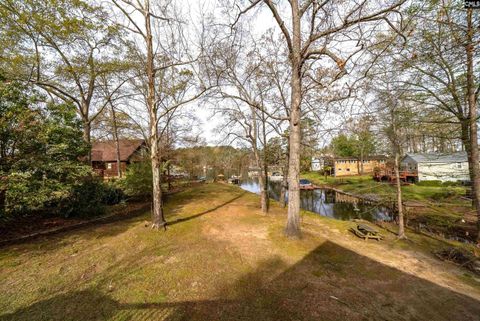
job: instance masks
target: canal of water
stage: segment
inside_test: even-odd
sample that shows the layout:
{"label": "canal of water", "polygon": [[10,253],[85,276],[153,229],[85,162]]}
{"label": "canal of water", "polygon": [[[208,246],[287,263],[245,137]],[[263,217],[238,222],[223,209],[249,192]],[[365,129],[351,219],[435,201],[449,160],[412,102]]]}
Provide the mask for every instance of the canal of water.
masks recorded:
{"label": "canal of water", "polygon": [[[321,215],[341,220],[362,219],[370,221],[392,221],[394,216],[392,210],[387,207],[329,189],[317,189],[313,190],[301,190],[301,208]],[[250,178],[241,181],[240,186],[242,189],[259,194],[260,190],[258,180]],[[281,187],[279,182],[269,182],[269,194],[272,199],[278,200],[280,195]]]}

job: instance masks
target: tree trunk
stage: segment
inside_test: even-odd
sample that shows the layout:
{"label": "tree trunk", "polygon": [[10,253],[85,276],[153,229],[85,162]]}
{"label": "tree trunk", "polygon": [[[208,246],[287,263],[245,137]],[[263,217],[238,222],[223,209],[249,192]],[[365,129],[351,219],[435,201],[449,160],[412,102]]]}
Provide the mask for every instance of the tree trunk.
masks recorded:
{"label": "tree trunk", "polygon": [[254,115],[255,112],[252,107],[252,115],[253,125],[254,131],[252,139],[252,146],[253,152],[255,157],[256,165],[260,170],[258,174],[258,178],[260,190],[261,200],[261,209],[263,213],[268,213],[268,187],[266,182],[267,178],[267,174],[264,170],[265,166],[260,158],[260,157],[257,145],[257,132],[256,119]]}
{"label": "tree trunk", "polygon": [[152,40],[150,5],[149,1],[146,1],[145,8],[146,40],[147,54],[146,71],[148,82],[148,86],[147,105],[150,116],[150,146],[152,175],[152,198],[153,205],[152,212],[152,228],[158,229],[167,225],[164,218],[162,197],[161,182],[161,162],[158,133],[157,112],[155,104],[155,82],[154,59],[154,54]]}
{"label": "tree trunk", "polygon": [[360,155],[360,174],[363,175],[364,173],[364,159],[363,150],[362,148]]}
{"label": "tree trunk", "polygon": [[467,96],[469,111],[469,120],[470,138],[469,142],[471,158],[470,159],[469,169],[472,180],[472,197],[477,215],[477,242],[480,246],[480,170],[478,144],[477,119],[477,111],[474,72],[473,64],[474,54],[474,48],[473,39],[475,30],[472,21],[472,9],[467,9],[467,41],[466,45],[467,65]]}
{"label": "tree trunk", "polygon": [[268,193],[267,177],[264,172],[262,168],[259,174],[259,183],[261,191],[261,209],[264,214],[268,213],[269,204]]}
{"label": "tree trunk", "polygon": [[[168,190],[170,191],[172,187],[171,182],[171,177],[170,173],[171,167],[170,163],[168,163],[167,168],[167,174]],[[193,170],[190,174],[190,178],[193,177]]]}
{"label": "tree trunk", "polygon": [[263,174],[264,178],[263,189],[261,193],[261,204],[262,212],[264,213],[268,213],[269,209],[269,203],[268,184],[268,166],[264,161],[263,166]]}
{"label": "tree trunk", "polygon": [[396,147],[395,156],[395,164],[394,168],[396,181],[396,188],[398,211],[398,226],[399,224],[398,237],[400,239],[402,239],[406,238],[404,227],[404,216],[403,209],[402,194],[400,177],[399,168],[399,163],[400,153]]}
{"label": "tree trunk", "polygon": [[298,239],[301,235],[300,224],[300,193],[299,184],[300,162],[301,132],[301,109],[300,111],[302,94],[301,75],[301,40],[300,19],[298,1],[291,1],[292,13],[292,25],[293,29],[292,38],[292,51],[290,55],[290,61],[292,70],[291,83],[291,101],[290,120],[289,127],[290,131],[289,136],[289,146],[290,150],[289,159],[288,182],[288,211],[287,224],[285,230],[285,236]]}
{"label": "tree trunk", "polygon": [[283,172],[283,176],[281,186],[281,192],[279,201],[283,208],[287,205],[287,199],[286,195],[288,188],[288,177],[289,157],[289,149],[287,146],[287,150],[285,163]]}
{"label": "tree trunk", "polygon": [[269,209],[269,204],[268,181],[268,166],[266,149],[267,143],[266,120],[266,116],[264,112],[263,111],[263,106],[262,108],[261,118],[262,120],[262,125],[263,147],[263,172],[265,180],[264,181],[264,188],[262,194],[262,212],[267,213],[268,213]]}
{"label": "tree trunk", "polygon": [[[459,119],[461,127],[461,135],[462,145],[464,148],[467,154],[467,158],[469,169],[469,174],[470,182],[472,182],[472,196],[473,194],[473,188],[474,174],[472,169],[473,167],[470,139],[469,119],[459,117]],[[472,199],[472,206],[475,207],[475,204],[473,196]]]}
{"label": "tree trunk", "polygon": [[116,151],[117,170],[117,174],[120,179],[122,176],[121,162],[120,153],[120,148],[119,144],[118,131],[116,117],[116,112],[114,107],[111,101],[110,102],[111,110],[112,114],[113,126],[113,135],[115,143]]}
{"label": "tree trunk", "polygon": [[164,218],[163,207],[163,203],[161,185],[161,167],[160,156],[158,150],[158,140],[156,135],[152,135],[151,144],[151,156],[152,178],[153,185],[152,192],[153,211],[152,216],[152,227],[157,229],[166,226],[166,222]]}
{"label": "tree trunk", "polygon": [[[300,237],[301,233],[300,228],[300,192],[299,183],[300,161],[300,142],[301,137],[300,130],[300,109],[298,105],[294,110],[292,107],[290,126],[290,143],[289,141],[290,149],[289,159],[288,180],[288,210],[287,225],[284,233],[289,237],[293,237],[295,238]],[[295,93],[292,88],[292,95],[293,99],[300,100],[300,94]]]}
{"label": "tree trunk", "polygon": [[[90,147],[91,141],[91,124],[88,118],[86,119],[82,119],[83,131],[83,139]],[[86,162],[91,165],[92,161],[91,156],[91,150],[90,148],[87,155],[87,160]]]}

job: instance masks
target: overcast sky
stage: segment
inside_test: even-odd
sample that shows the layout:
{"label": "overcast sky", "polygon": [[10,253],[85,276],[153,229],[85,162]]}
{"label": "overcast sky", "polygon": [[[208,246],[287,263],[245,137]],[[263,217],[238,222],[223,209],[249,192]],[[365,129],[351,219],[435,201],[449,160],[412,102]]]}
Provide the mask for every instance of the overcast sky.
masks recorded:
{"label": "overcast sky", "polygon": [[[215,128],[221,123],[221,115],[213,116],[211,108],[209,106],[201,105],[197,102],[193,102],[190,106],[201,122],[200,129],[201,135],[209,145],[215,145],[220,142],[224,142],[224,138],[214,132]],[[188,14],[191,19],[191,24],[197,24],[198,26],[202,10],[207,13],[211,13],[214,12],[217,19],[224,19],[219,11],[220,5],[223,1],[219,0],[181,0],[184,9]],[[270,28],[276,28],[276,23],[270,11],[261,8],[253,11],[246,16],[244,18],[250,21],[253,34],[259,37]]]}

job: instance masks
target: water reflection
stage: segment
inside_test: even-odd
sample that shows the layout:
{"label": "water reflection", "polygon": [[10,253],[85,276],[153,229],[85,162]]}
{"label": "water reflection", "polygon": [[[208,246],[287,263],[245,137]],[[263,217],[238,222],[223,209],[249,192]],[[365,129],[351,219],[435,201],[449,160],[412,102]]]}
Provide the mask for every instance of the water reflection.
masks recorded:
{"label": "water reflection", "polygon": [[[318,189],[314,190],[301,190],[301,208],[325,216],[341,220],[362,219],[370,221],[392,221],[392,213],[390,209],[386,207],[364,201],[364,200],[328,189]],[[241,181],[240,187],[245,190],[258,194],[260,191],[258,181],[254,179],[247,179]],[[269,194],[272,199],[278,200],[280,195],[281,189],[280,183],[276,182],[269,182]]]}

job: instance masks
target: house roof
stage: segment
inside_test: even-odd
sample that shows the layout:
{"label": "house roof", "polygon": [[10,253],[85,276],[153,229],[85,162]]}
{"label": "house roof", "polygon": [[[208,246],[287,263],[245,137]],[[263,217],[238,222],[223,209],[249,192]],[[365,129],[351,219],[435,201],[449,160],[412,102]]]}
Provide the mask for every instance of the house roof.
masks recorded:
{"label": "house roof", "polygon": [[[92,149],[91,153],[92,161],[106,162],[111,161],[117,161],[115,141],[111,141],[97,141],[92,143]],[[134,139],[130,140],[124,139],[119,141],[120,157],[120,161],[128,161],[131,156],[145,143],[143,139]]]}
{"label": "house roof", "polygon": [[450,154],[442,153],[407,153],[405,157],[408,157],[412,159],[417,163],[448,163],[467,162],[467,152],[455,152]]}
{"label": "house roof", "polygon": [[[361,159],[358,157],[332,157],[328,156],[330,157],[324,157],[325,159],[336,160],[347,160],[358,161]],[[384,155],[374,155],[370,156],[366,156],[365,155],[364,160],[384,160],[388,159],[388,157]]]}

